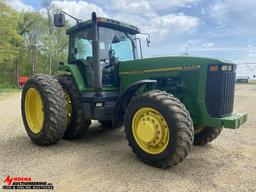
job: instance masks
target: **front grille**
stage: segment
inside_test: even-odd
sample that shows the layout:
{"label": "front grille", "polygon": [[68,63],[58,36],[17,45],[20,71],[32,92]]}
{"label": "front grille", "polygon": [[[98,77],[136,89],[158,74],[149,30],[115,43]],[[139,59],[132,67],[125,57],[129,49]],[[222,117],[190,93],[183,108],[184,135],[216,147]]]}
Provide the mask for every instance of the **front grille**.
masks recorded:
{"label": "front grille", "polygon": [[206,86],[206,104],[207,110],[210,116],[215,117],[222,117],[227,116],[233,112],[234,95],[235,79],[236,74],[235,71],[223,71],[217,70],[219,71],[208,71],[208,74]]}

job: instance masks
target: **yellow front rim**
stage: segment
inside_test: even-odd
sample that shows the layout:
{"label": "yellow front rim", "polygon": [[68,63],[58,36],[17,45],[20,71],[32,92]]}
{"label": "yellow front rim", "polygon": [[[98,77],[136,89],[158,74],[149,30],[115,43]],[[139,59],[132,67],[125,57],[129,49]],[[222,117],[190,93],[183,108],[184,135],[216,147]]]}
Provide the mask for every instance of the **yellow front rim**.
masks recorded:
{"label": "yellow front rim", "polygon": [[64,90],[66,101],[66,105],[67,119],[67,123],[70,124],[71,123],[72,115],[72,104],[71,99],[67,92],[67,91]]}
{"label": "yellow front rim", "polygon": [[44,118],[43,106],[41,97],[38,91],[34,88],[30,88],[27,92],[25,99],[25,112],[27,123],[30,129],[33,133],[38,134],[41,130],[43,126]]}
{"label": "yellow front rim", "polygon": [[169,142],[169,131],[167,123],[163,116],[156,110],[152,108],[145,107],[140,109],[135,113],[135,114],[132,121],[132,132],[135,140],[138,145],[139,145],[141,149],[148,153],[153,154],[158,154],[164,151],[166,148]]}
{"label": "yellow front rim", "polygon": [[197,134],[203,131],[205,127],[201,125],[194,125],[194,134]]}

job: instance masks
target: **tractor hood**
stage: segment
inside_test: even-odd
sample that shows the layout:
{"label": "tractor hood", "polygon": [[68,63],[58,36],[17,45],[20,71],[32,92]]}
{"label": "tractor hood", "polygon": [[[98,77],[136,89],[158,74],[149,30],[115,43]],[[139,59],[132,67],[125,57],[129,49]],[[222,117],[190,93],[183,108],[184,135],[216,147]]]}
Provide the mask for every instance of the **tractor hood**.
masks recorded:
{"label": "tractor hood", "polygon": [[155,73],[159,72],[160,73],[164,72],[177,71],[196,69],[201,68],[205,68],[210,64],[234,64],[233,62],[225,60],[214,59],[210,58],[195,57],[181,56],[171,56],[169,57],[159,57],[140,59],[135,60],[131,61],[126,61],[120,62],[119,69],[119,74],[121,75],[136,74]]}

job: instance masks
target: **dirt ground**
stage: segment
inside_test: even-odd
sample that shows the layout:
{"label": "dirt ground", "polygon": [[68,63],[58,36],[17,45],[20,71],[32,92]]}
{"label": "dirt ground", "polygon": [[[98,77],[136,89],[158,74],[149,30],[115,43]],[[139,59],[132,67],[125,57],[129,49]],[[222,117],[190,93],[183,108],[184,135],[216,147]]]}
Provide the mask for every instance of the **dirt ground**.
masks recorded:
{"label": "dirt ground", "polygon": [[2,180],[8,175],[12,176],[31,177],[35,181],[45,181],[53,183],[55,190],[59,192],[72,191],[159,191],[211,191],[230,192],[245,191],[256,192],[256,85],[247,85],[236,85],[235,111],[249,113],[249,121],[239,129],[235,130],[224,129],[221,135],[213,142],[203,147],[194,146],[189,156],[180,165],[167,169],[158,169],[144,164],[136,158],[129,148],[122,128],[113,130],[105,130],[101,128],[99,124],[95,124],[91,132],[80,139],[72,142],[63,140],[55,145],[47,147],[40,147],[32,143],[25,132],[20,112],[20,93],[12,93],[9,97],[0,98],[0,176]]}

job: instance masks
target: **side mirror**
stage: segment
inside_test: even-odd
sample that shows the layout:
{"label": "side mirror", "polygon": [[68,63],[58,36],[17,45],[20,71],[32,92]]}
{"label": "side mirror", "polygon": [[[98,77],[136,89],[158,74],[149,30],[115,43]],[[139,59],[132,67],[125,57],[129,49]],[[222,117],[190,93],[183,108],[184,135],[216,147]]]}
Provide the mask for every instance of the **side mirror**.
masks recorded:
{"label": "side mirror", "polygon": [[150,42],[149,38],[146,38],[147,46],[149,47],[151,42]]}
{"label": "side mirror", "polygon": [[64,27],[65,25],[65,15],[62,13],[57,13],[59,14],[54,14],[54,23],[55,27]]}

